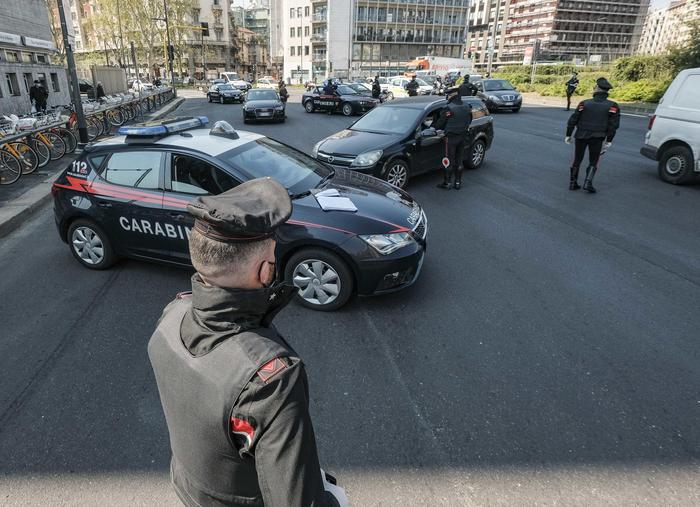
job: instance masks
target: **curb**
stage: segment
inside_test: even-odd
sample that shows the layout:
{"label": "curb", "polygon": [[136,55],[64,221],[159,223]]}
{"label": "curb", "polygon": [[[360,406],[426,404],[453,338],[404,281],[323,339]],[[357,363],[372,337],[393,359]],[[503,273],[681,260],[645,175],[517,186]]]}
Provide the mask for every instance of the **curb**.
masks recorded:
{"label": "curb", "polygon": [[[21,226],[29,218],[51,199],[51,189],[53,182],[60,176],[61,172],[60,170],[53,175],[28,190],[23,194],[9,202],[0,208],[0,238],[4,237]],[[161,109],[149,115],[149,121],[157,120],[171,113],[185,101],[185,97],[178,97]]]}
{"label": "curb", "polygon": [[[545,97],[535,94],[531,95],[529,94],[523,94],[524,99],[531,104],[550,106],[555,107],[565,107],[566,103],[564,100],[559,100],[552,98]],[[629,114],[650,116],[655,113],[656,107],[652,108],[642,108],[624,105],[626,103],[620,103],[622,114]],[[572,110],[577,100],[572,100]]]}

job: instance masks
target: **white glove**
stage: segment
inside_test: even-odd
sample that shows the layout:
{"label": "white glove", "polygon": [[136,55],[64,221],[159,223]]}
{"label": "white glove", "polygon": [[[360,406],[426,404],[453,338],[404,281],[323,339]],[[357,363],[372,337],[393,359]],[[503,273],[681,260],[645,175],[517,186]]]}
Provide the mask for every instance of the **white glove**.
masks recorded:
{"label": "white glove", "polygon": [[603,150],[606,151],[612,146],[612,142],[605,142],[603,146]]}
{"label": "white glove", "polygon": [[565,143],[567,144],[571,144],[571,136],[566,136],[564,140]]}
{"label": "white glove", "polygon": [[341,507],[349,507],[349,502],[345,490],[341,487],[333,484],[327,481],[325,472],[321,469],[321,474],[325,491],[330,492],[336,499]]}

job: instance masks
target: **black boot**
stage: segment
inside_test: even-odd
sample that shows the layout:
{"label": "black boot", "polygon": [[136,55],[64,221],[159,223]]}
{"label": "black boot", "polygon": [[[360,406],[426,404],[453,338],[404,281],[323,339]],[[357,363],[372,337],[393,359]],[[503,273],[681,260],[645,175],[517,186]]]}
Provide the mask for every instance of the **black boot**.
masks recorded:
{"label": "black boot", "polygon": [[586,176],[583,187],[584,190],[590,193],[595,193],[596,191],[592,184],[597,168],[594,166],[589,166],[586,170]]}
{"label": "black boot", "polygon": [[458,191],[461,187],[462,181],[462,173],[461,169],[456,171],[455,180],[454,186],[453,188]]}
{"label": "black boot", "polygon": [[578,184],[578,178],[579,168],[577,167],[573,167],[573,165],[570,169],[570,183],[569,190],[577,190],[581,188]]}
{"label": "black boot", "polygon": [[450,189],[451,187],[451,173],[445,169],[443,177],[443,182],[437,185],[437,188],[446,189]]}

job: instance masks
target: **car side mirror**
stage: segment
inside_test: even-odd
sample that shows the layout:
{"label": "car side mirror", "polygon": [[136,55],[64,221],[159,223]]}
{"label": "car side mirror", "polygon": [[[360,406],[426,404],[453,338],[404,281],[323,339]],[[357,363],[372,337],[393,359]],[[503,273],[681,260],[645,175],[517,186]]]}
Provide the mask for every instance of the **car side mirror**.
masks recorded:
{"label": "car side mirror", "polygon": [[437,136],[437,132],[435,128],[431,127],[421,131],[419,137],[424,138]]}

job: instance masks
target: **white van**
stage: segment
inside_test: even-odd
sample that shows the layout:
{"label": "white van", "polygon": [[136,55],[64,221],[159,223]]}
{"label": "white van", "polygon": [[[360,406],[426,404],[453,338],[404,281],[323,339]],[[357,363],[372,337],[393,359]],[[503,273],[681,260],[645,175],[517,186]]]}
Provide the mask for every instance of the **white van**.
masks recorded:
{"label": "white van", "polygon": [[641,150],[642,155],[659,162],[659,175],[662,180],[674,184],[690,183],[700,177],[700,68],[685,70],[679,73],[665,93],[649,122],[648,131],[645,137],[645,143]]}

